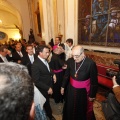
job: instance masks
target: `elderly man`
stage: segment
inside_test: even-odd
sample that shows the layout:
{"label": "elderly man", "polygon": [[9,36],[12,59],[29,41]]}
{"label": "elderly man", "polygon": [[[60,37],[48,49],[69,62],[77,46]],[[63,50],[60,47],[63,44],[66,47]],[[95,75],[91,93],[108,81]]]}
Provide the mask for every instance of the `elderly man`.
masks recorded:
{"label": "elderly man", "polygon": [[66,85],[69,78],[70,78],[68,86],[68,90],[65,103],[64,105],[63,114],[63,120],[93,120],[92,116],[94,115],[93,112],[93,101],[95,98],[97,90],[98,85],[97,72],[97,68],[95,62],[89,58],[85,56],[83,47],[82,47],[78,45],[72,49],[72,54],[73,58],[70,58],[67,62],[67,67],[63,81],[62,87],[61,90],[61,94],[64,94],[64,89]]}

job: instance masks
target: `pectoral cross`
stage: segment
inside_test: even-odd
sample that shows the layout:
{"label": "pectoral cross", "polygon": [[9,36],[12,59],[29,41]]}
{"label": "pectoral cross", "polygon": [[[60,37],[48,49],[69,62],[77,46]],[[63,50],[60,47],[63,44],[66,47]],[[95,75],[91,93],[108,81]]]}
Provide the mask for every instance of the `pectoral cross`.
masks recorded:
{"label": "pectoral cross", "polygon": [[77,73],[75,73],[74,77],[77,78]]}

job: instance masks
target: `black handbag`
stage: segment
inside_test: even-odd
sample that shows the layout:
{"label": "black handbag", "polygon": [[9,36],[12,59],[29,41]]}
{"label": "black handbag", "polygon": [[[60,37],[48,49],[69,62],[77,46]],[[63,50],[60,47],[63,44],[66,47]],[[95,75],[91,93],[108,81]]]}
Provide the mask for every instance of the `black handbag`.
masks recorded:
{"label": "black handbag", "polygon": [[106,119],[107,120],[120,120],[120,104],[115,97],[114,94],[110,93],[109,92],[108,99],[104,101],[101,103],[103,112]]}

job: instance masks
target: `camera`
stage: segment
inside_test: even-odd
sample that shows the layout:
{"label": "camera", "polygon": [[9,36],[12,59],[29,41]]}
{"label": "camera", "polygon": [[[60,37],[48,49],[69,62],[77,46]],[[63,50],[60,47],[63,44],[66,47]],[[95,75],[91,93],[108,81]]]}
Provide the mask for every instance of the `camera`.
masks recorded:
{"label": "camera", "polygon": [[116,63],[119,67],[119,71],[118,71],[111,69],[107,69],[106,74],[107,77],[112,78],[114,76],[116,76],[116,81],[120,86],[120,59],[115,59],[114,62],[115,65]]}

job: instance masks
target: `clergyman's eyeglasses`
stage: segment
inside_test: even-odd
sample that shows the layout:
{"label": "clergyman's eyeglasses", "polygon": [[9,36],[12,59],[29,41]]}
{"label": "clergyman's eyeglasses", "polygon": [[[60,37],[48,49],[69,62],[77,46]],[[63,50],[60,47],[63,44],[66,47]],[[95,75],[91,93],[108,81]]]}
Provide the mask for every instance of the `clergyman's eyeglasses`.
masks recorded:
{"label": "clergyman's eyeglasses", "polygon": [[73,58],[78,58],[82,55],[83,51],[80,55],[72,55]]}

